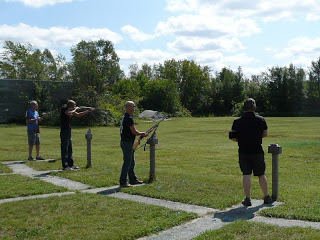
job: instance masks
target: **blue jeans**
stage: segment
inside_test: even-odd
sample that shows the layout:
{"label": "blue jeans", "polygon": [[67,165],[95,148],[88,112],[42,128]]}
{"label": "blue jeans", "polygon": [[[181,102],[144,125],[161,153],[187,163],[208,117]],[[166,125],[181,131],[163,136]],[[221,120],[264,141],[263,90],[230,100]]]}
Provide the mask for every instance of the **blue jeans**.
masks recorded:
{"label": "blue jeans", "polygon": [[129,176],[129,179],[130,183],[135,183],[137,179],[137,178],[134,171],[135,164],[135,160],[133,148],[133,142],[129,142],[121,140],[120,146],[121,146],[123,153],[123,164],[121,173],[120,178],[120,185],[124,185],[127,184],[127,176]]}
{"label": "blue jeans", "polygon": [[62,168],[64,168],[68,166],[70,167],[74,165],[73,154],[72,142],[71,129],[69,130],[61,130],[60,134],[61,144],[61,154],[62,164]]}

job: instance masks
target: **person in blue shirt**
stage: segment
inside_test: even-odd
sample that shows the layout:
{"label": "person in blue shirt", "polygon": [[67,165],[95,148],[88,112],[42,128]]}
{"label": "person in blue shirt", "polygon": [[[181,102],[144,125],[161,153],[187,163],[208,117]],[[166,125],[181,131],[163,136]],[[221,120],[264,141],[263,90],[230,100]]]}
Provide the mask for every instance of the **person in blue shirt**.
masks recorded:
{"label": "person in blue shirt", "polygon": [[[31,108],[26,111],[26,121],[28,138],[29,150],[29,155],[28,160],[33,161],[31,160],[45,160],[45,158],[41,157],[40,154],[40,138],[39,123],[45,115],[45,112],[40,118],[38,111],[38,103],[35,101],[31,101],[30,103],[30,107]],[[32,156],[33,146],[35,145],[36,147],[36,158],[34,159]]]}

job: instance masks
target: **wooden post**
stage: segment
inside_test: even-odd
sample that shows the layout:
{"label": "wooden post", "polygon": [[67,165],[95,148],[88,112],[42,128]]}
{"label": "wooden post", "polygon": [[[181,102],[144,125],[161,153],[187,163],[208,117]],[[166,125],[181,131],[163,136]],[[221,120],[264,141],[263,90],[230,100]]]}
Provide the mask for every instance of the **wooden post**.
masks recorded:
{"label": "wooden post", "polygon": [[282,147],[277,144],[272,144],[268,146],[268,153],[272,153],[272,197],[273,201],[276,201],[278,197],[279,193],[279,157],[278,157],[282,152]]}
{"label": "wooden post", "polygon": [[85,133],[85,138],[87,141],[87,164],[86,168],[90,168],[91,166],[91,145],[92,133],[90,128],[87,133],[86,135]]}

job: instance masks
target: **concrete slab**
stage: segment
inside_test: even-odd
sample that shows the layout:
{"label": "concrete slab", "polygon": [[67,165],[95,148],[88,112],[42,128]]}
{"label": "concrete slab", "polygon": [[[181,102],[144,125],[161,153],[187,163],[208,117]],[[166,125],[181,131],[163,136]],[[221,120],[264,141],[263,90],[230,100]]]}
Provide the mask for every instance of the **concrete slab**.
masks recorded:
{"label": "concrete slab", "polygon": [[171,228],[171,229],[160,232],[158,235],[151,235],[153,236],[139,238],[138,240],[171,240],[187,240],[192,239],[196,237],[202,233],[208,230],[213,230],[218,229],[228,224],[219,220],[215,220],[213,221],[212,215],[208,215],[201,218],[196,219],[176,227]]}
{"label": "concrete slab", "polygon": [[46,194],[30,196],[25,197],[21,197],[5,199],[0,200],[0,204],[6,203],[9,202],[13,202],[25,200],[34,199],[43,198],[47,198],[57,196],[63,196],[73,194],[75,194],[75,192],[64,192],[62,193],[56,193]]}
{"label": "concrete slab", "polygon": [[218,211],[218,210],[210,208],[200,206],[181,203],[158,199],[140,196],[138,195],[132,195],[125,193],[120,193],[122,192],[118,193],[111,194],[108,196],[122,199],[129,200],[133,201],[147,204],[152,205],[160,206],[175,210],[179,210],[189,212],[196,213],[200,215],[200,216],[204,215]]}
{"label": "concrete slab", "polygon": [[48,182],[54,184],[54,185],[64,187],[70,190],[80,190],[87,189],[91,187],[90,185],[85,184],[68,179],[56,176],[50,176],[49,174],[54,171],[60,171],[62,170],[44,171],[38,171],[26,165],[23,162],[19,161],[20,162],[16,161],[17,162],[12,162],[6,165],[14,172],[12,173],[18,174],[32,178],[37,178],[46,182]]}
{"label": "concrete slab", "polygon": [[13,172],[24,176],[33,177],[31,176],[35,175],[39,174],[39,172],[32,168],[24,164],[24,162],[13,162],[10,164],[6,164]]}
{"label": "concrete slab", "polygon": [[0,176],[13,175],[17,175],[14,173],[0,173]]}
{"label": "concrete slab", "polygon": [[58,186],[64,187],[70,190],[81,190],[90,188],[92,186],[78,182],[68,179],[56,176],[42,175],[36,175],[38,176],[34,176],[34,178],[38,178],[41,179],[41,180],[55,185]]}
{"label": "concrete slab", "polygon": [[314,228],[320,230],[320,222],[313,222],[297,220],[293,220],[277,218],[269,218],[260,216],[256,216],[256,217],[250,220],[250,221],[255,222],[259,222],[267,224],[276,225],[282,227],[304,227],[302,228],[309,227]]}

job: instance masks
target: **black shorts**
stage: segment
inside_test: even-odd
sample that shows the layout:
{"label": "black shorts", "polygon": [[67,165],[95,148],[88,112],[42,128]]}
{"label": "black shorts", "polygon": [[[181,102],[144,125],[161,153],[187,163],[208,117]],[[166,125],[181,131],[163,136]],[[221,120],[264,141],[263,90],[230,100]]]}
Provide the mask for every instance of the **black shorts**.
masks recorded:
{"label": "black shorts", "polygon": [[241,171],[242,171],[243,175],[251,175],[253,171],[254,175],[255,176],[261,176],[265,174],[266,165],[265,164],[264,153],[252,154],[243,153],[239,153],[239,163]]}

